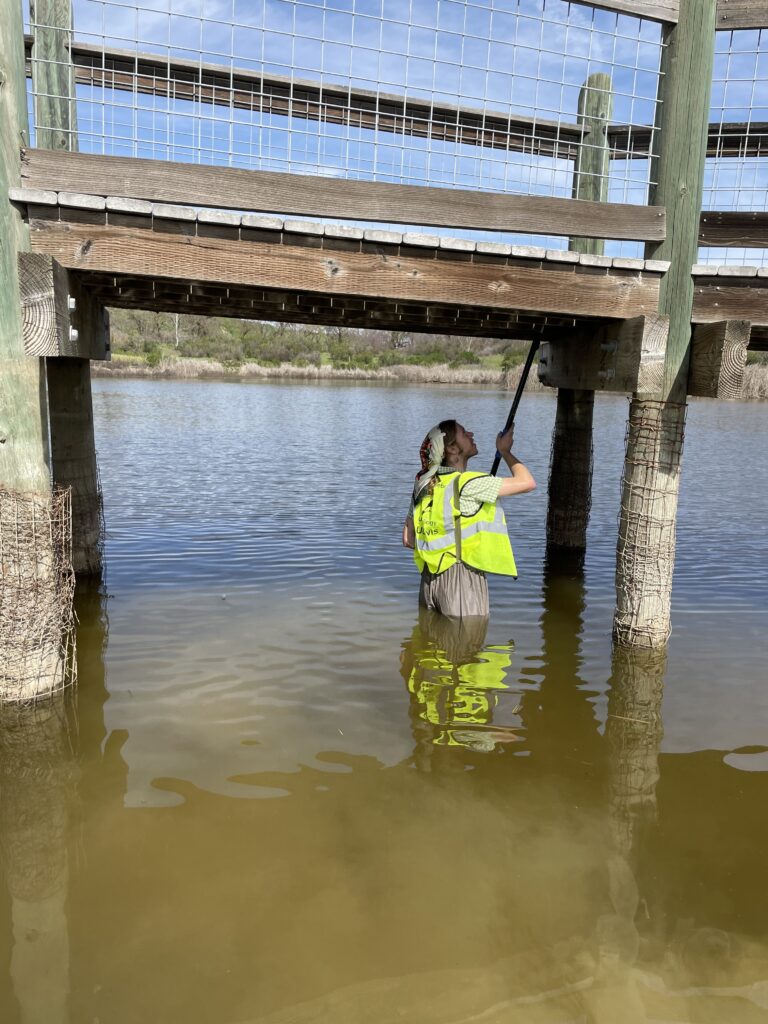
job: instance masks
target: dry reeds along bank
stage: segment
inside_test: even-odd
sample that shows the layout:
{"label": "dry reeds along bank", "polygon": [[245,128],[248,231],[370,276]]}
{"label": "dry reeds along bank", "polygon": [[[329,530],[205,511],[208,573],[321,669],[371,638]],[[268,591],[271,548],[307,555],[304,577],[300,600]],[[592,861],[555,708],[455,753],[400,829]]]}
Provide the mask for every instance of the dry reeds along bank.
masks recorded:
{"label": "dry reeds along bank", "polygon": [[[298,365],[291,363],[264,365],[255,362],[227,365],[213,359],[169,356],[152,367],[143,359],[123,358],[113,363],[91,363],[93,376],[143,377],[177,379],[196,379],[225,377],[308,380],[374,380],[389,382],[460,385],[476,385],[513,390],[521,379],[522,364],[505,371],[490,367],[452,367],[446,364],[430,365],[396,365],[379,368],[335,368],[329,365]],[[745,367],[742,399],[768,400],[768,364],[756,363]],[[526,392],[539,392],[547,390],[532,372],[526,384]]]}

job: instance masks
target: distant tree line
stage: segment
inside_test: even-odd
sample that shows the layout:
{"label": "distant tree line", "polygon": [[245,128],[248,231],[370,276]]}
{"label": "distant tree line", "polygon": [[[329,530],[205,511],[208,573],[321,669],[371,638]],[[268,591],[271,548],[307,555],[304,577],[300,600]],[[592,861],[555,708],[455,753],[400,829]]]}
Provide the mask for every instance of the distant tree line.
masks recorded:
{"label": "distant tree line", "polygon": [[336,368],[374,369],[394,365],[431,365],[444,364],[454,367],[494,364],[504,371],[524,361],[528,342],[459,337],[448,335],[272,323],[262,321],[157,313],[135,310],[112,309],[111,314],[112,351],[141,357],[150,365],[158,365],[164,356],[208,358],[228,366],[252,362],[267,365],[290,363],[299,366],[328,364]]}

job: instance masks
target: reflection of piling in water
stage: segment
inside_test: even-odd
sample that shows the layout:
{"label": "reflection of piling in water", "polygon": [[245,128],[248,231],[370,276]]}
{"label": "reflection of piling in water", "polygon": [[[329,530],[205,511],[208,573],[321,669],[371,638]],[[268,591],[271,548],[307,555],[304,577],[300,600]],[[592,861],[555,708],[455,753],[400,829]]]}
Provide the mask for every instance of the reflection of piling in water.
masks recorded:
{"label": "reflection of piling in water", "polygon": [[661,710],[667,651],[629,649],[617,647],[614,651],[606,730],[609,764],[609,803],[613,833],[617,849],[627,857],[636,845],[644,828],[656,820],[656,788],[659,776],[658,759],[659,747],[663,732]]}
{"label": "reflection of piling in water", "polygon": [[580,673],[582,661],[581,644],[585,598],[582,552],[550,551],[545,564],[542,589],[543,609],[541,617],[542,645],[541,682],[537,689],[523,694],[521,715],[525,726],[527,743],[539,766],[558,770],[571,777],[575,767],[592,769],[600,760],[598,724],[591,698],[594,694],[585,689]]}
{"label": "reflection of piling in water", "polygon": [[11,900],[14,944],[10,967],[13,987],[25,1024],[63,1024],[68,1018],[69,972],[69,942],[66,913],[69,868],[68,839],[77,776],[72,741],[71,723],[64,695],[47,701],[39,701],[31,706],[6,706],[0,715],[0,848],[5,879]]}
{"label": "reflection of piling in water", "polygon": [[598,917],[596,929],[596,959],[594,983],[584,997],[592,1021],[611,1024],[616,1020],[639,1022],[647,1019],[640,991],[642,980],[635,968],[640,949],[640,935],[637,924],[640,895],[636,876],[645,831],[656,819],[656,787],[658,780],[658,751],[662,733],[661,706],[666,658],[665,652],[615,647],[613,658],[606,727],[608,812],[614,850],[607,859],[608,896],[612,910]]}
{"label": "reflection of piling in water", "polygon": [[78,577],[74,606],[77,618],[77,674],[80,681],[77,692],[77,711],[80,746],[83,761],[87,764],[91,759],[91,755],[99,758],[105,734],[103,707],[107,699],[105,658],[108,634],[107,596],[103,580],[99,577]]}
{"label": "reflection of piling in water", "polygon": [[61,691],[74,681],[74,619],[72,605],[74,582],[71,560],[71,511],[69,491],[57,491],[52,495],[24,495],[0,489],[0,703],[30,702]]}

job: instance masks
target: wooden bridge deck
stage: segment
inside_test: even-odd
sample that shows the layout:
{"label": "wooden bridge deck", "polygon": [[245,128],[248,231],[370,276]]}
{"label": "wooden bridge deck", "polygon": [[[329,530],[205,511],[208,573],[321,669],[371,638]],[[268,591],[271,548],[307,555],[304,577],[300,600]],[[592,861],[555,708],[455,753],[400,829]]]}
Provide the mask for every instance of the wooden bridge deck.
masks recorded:
{"label": "wooden bridge deck", "polygon": [[253,318],[500,337],[556,336],[589,319],[622,319],[653,312],[657,307],[659,282],[667,263],[605,257],[408,232],[397,232],[146,202],[132,199],[16,190],[11,197],[27,209],[33,251],[49,254],[88,283],[106,305]]}
{"label": "wooden bridge deck", "polygon": [[[16,189],[10,197],[28,213],[33,251],[52,255],[106,305],[174,312],[491,337],[555,339],[594,322],[626,319],[656,311],[660,279],[668,264],[661,261],[607,257],[410,232],[387,231],[244,213],[162,204],[124,197],[87,195]],[[752,321],[751,348],[768,348],[768,268],[695,266],[694,324],[734,318]]]}

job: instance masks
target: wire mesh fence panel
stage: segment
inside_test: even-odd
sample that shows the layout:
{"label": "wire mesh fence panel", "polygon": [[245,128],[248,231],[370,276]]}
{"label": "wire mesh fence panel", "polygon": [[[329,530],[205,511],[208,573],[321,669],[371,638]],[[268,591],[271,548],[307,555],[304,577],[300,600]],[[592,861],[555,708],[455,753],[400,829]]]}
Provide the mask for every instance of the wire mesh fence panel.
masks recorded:
{"label": "wire mesh fence panel", "polygon": [[[94,0],[74,0],[71,48],[77,103],[77,145],[81,151],[307,174],[568,198],[572,196],[574,160],[580,152],[598,143],[578,123],[579,92],[591,74],[609,75],[613,112],[609,140],[617,158],[605,175],[612,202],[647,203],[650,164],[647,154],[656,113],[661,47],[661,26],[645,19],[556,0],[239,0],[145,0],[140,4]],[[28,26],[32,36],[52,27],[33,17]],[[38,86],[30,108],[45,110]],[[50,127],[39,119],[32,127],[32,136]]]}
{"label": "wire mesh fence panel", "polygon": [[[760,213],[768,212],[768,29],[716,32],[708,153],[705,170],[703,210]],[[768,246],[755,245],[755,237],[740,246],[737,238],[726,246],[712,245],[701,249],[699,257],[702,263],[749,265],[768,263]],[[743,224],[749,226],[748,217]]]}
{"label": "wire mesh fence panel", "polygon": [[[574,167],[594,148],[606,145],[579,118],[579,93],[591,75],[606,75],[611,87],[605,133],[611,159],[596,174],[604,179],[602,197],[610,202],[645,204],[648,200],[663,43],[662,25],[654,21],[559,0],[140,0],[72,0],[72,24],[66,45],[28,53],[39,70],[30,97],[32,140],[47,131],[45,89],[62,76],[40,65],[70,62],[78,116],[70,129],[75,148],[87,152],[343,178],[569,198],[574,191]],[[704,206],[719,211],[765,211],[768,183],[765,160],[768,119],[768,29],[717,32]],[[701,262],[761,263],[766,253],[752,241],[739,248],[733,241],[701,249]],[[56,28],[45,21],[55,4],[37,4],[26,21],[32,38]],[[545,236],[493,234],[494,239],[563,248],[567,241]],[[640,243],[607,241],[608,255],[642,256]]]}

